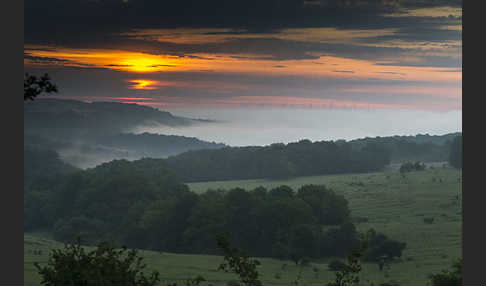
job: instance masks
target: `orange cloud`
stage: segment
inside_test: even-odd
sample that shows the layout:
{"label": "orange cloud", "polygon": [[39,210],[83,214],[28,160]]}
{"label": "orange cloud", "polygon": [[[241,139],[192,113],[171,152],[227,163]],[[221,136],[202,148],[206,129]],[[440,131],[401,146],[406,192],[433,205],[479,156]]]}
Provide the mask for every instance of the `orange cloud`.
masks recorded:
{"label": "orange cloud", "polygon": [[[93,67],[109,69],[134,73],[173,72],[205,72],[238,73],[267,76],[292,75],[318,78],[363,79],[371,78],[414,81],[455,82],[459,84],[462,80],[462,73],[456,69],[414,66],[403,66],[393,65],[393,60],[377,62],[369,60],[362,60],[329,56],[315,55],[320,58],[316,60],[289,60],[281,61],[257,59],[251,55],[222,54],[215,57],[211,54],[192,54],[197,57],[178,57],[166,55],[156,55],[118,50],[93,50],[85,49],[77,50],[61,48],[53,48],[41,50],[26,46],[25,53],[37,57],[45,57],[66,60],[55,63],[68,66]],[[161,84],[154,82],[138,82],[135,88],[142,89],[154,89]],[[402,57],[401,60],[411,62],[421,60],[413,55],[409,57]],[[25,64],[34,66],[39,64],[25,59]],[[338,71],[349,71],[344,73]]]}
{"label": "orange cloud", "polygon": [[[25,53],[35,57],[55,58],[66,61],[61,63],[66,66],[83,67],[87,66],[92,67],[103,68],[131,72],[144,73],[151,72],[166,71],[184,64],[185,60],[177,57],[162,55],[155,55],[144,53],[130,52],[119,50],[80,49],[57,48],[32,46],[26,46],[24,49]],[[24,58],[24,64],[31,65],[39,64]]]}
{"label": "orange cloud", "polygon": [[160,84],[161,84],[160,81],[151,80],[143,79],[135,79],[133,80],[128,80],[129,84],[130,83],[132,84],[128,87],[131,89],[148,90],[152,90],[157,89]]}

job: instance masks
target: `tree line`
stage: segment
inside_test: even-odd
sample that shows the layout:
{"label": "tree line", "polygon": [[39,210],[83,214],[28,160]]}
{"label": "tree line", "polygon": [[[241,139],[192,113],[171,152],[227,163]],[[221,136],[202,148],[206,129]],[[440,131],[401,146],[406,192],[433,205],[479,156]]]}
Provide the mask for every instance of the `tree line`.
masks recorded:
{"label": "tree line", "polygon": [[[351,220],[348,202],[344,197],[321,185],[307,185],[295,190],[285,185],[271,189],[260,187],[250,190],[239,188],[227,190],[209,190],[201,194],[192,193],[185,184],[180,183],[172,172],[164,168],[156,160],[144,159],[134,163],[123,160],[103,164],[95,168],[72,173],[46,189],[27,193],[24,202],[24,226],[26,230],[41,227],[51,230],[55,238],[62,241],[72,241],[80,233],[88,244],[108,240],[113,240],[131,247],[181,253],[218,254],[214,236],[229,231],[231,239],[236,246],[244,249],[254,256],[291,259],[298,263],[302,257],[318,258],[329,256],[342,256],[347,254],[348,249],[360,241],[360,236]],[[376,240],[377,250],[368,256],[372,260],[385,253],[391,256],[400,256],[405,245],[382,236]],[[380,248],[391,241],[393,245]]]}
{"label": "tree line", "polygon": [[360,148],[364,146],[368,143],[375,143],[387,148],[390,153],[390,159],[392,163],[403,163],[408,161],[437,162],[448,161],[452,142],[457,136],[461,136],[462,133],[457,132],[443,135],[437,135],[433,136],[429,135],[403,136],[391,136],[383,137],[365,138],[348,141],[354,148]]}
{"label": "tree line", "polygon": [[229,147],[219,149],[190,151],[160,161],[169,169],[175,172],[183,182],[266,178],[275,179],[288,178],[296,176],[305,176],[329,174],[373,172],[383,169],[390,161],[390,155],[387,149],[378,144],[370,143],[358,149],[354,148],[348,142],[340,142],[326,141],[312,142],[307,140],[286,144],[280,143],[267,146]]}

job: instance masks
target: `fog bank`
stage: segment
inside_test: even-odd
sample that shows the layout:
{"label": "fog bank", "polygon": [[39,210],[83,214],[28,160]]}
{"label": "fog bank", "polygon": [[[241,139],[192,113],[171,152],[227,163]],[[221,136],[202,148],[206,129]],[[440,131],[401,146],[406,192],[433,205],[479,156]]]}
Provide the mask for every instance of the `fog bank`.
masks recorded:
{"label": "fog bank", "polygon": [[213,109],[206,108],[194,109],[166,109],[173,114],[185,117],[211,119],[219,122],[199,124],[192,126],[175,128],[166,126],[150,127],[138,127],[131,131],[138,133],[146,132],[173,135],[196,137],[202,140],[224,143],[233,146],[266,145],[278,142],[288,143],[306,139],[313,141],[342,139],[349,140],[366,137],[425,134],[434,135],[440,135],[448,133],[462,131],[462,111],[427,111],[405,110],[381,110],[309,109],[286,108],[235,108]]}

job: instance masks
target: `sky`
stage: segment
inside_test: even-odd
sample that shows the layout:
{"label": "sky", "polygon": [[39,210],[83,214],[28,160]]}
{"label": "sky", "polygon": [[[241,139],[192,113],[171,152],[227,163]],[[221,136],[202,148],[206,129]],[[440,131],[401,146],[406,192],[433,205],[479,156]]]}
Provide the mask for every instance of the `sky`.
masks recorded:
{"label": "sky", "polygon": [[[35,74],[48,72],[61,91],[53,97],[89,101],[111,101],[142,104],[190,117],[203,117],[232,123],[226,126],[240,131],[251,126],[260,130],[272,122],[274,129],[283,124],[277,118],[293,118],[286,131],[280,130],[268,139],[244,140],[246,136],[208,136],[208,133],[226,132],[219,129],[185,129],[171,132],[219,138],[226,143],[253,144],[281,139],[290,140],[296,136],[283,137],[284,133],[298,132],[292,126],[305,126],[311,138],[357,138],[359,133],[371,136],[422,133],[436,134],[461,130],[462,105],[462,1],[406,0],[347,0],[343,1],[305,0],[228,1],[82,0],[73,1],[51,0],[44,1],[26,0],[24,4],[24,71]],[[312,133],[309,125],[324,121],[340,122],[348,132],[344,133],[329,127],[325,136]]]}

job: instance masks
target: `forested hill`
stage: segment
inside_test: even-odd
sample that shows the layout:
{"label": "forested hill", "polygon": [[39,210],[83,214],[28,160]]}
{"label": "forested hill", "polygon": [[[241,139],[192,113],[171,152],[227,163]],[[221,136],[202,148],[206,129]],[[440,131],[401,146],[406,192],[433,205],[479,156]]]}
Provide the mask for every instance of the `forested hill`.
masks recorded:
{"label": "forested hill", "polygon": [[390,159],[392,163],[400,163],[410,161],[433,162],[439,162],[448,161],[451,143],[455,137],[462,135],[461,131],[442,135],[419,134],[415,136],[398,136],[366,138],[358,139],[350,141],[349,142],[353,147],[359,149],[369,143],[379,144],[389,150],[390,154]]}
{"label": "forested hill", "polygon": [[117,134],[108,134],[104,136],[87,137],[85,140],[75,140],[52,138],[45,136],[28,134],[24,136],[24,145],[49,150],[56,153],[61,160],[79,168],[91,168],[103,163],[118,159],[137,160],[145,157],[156,158],[164,158],[191,150],[208,149],[213,149],[225,147],[225,144],[203,141],[193,137],[144,133],[140,134],[124,133]]}
{"label": "forested hill", "polygon": [[140,105],[106,102],[99,102],[87,103],[73,100],[39,99],[35,103],[29,102],[24,103],[24,140],[25,144],[52,150],[58,153],[62,160],[78,167],[84,168],[91,167],[116,159],[136,160],[144,157],[163,158],[191,150],[222,148],[224,144],[203,141],[193,137],[177,136],[145,133],[141,134],[134,134],[129,132],[134,128],[142,126],[161,125],[176,127],[181,127],[196,124],[204,124],[208,120],[198,120],[174,116],[171,113]]}
{"label": "forested hill", "polygon": [[70,137],[88,133],[91,134],[114,134],[131,130],[131,129],[142,125],[157,124],[169,126],[184,126],[203,122],[197,120],[175,116],[166,111],[161,111],[151,107],[134,104],[130,104],[111,102],[95,102],[89,103],[72,100],[48,99],[40,99],[33,102],[24,102],[24,131],[37,133],[41,132],[60,137]]}
{"label": "forested hill", "polygon": [[389,153],[385,148],[373,143],[367,144],[360,149],[353,148],[349,143],[328,141],[312,142],[308,140],[302,140],[296,143],[282,144],[273,144],[268,146],[232,147],[227,147],[220,149],[191,151],[167,158],[161,162],[178,175],[183,182],[221,180],[267,178],[287,178],[297,176],[304,176],[330,174],[367,172],[382,170],[390,161]]}
{"label": "forested hill", "polygon": [[307,140],[286,144],[279,143],[266,146],[228,147],[212,150],[200,150],[187,152],[168,158],[162,162],[185,182],[269,178],[288,178],[298,176],[304,176],[332,174],[370,172],[382,170],[385,166],[391,163],[412,161],[433,162],[445,162],[449,160],[452,140],[462,133],[452,133],[441,136],[434,136],[422,135],[402,137],[398,136],[386,137],[366,138],[347,142],[343,140],[333,141],[322,141],[312,142]]}

